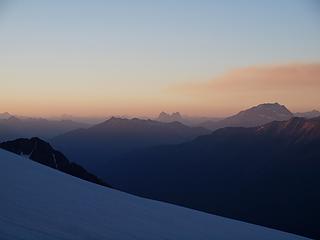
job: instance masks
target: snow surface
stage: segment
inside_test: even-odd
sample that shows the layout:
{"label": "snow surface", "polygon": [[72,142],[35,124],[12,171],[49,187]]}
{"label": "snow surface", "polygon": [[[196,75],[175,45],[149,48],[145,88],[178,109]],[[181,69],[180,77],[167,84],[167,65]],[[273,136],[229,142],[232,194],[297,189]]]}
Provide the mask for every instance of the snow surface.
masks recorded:
{"label": "snow surface", "polygon": [[275,239],[280,240],[307,239],[298,236],[238,221],[228,219],[169,204],[138,197],[87,182],[39,164],[0,149],[0,236],[1,240],[8,239],[102,239],[123,240],[132,239],[147,240],[160,239],[185,240],[189,239],[196,240],[206,239],[227,240],[241,239],[248,240],[252,239],[267,240]]}

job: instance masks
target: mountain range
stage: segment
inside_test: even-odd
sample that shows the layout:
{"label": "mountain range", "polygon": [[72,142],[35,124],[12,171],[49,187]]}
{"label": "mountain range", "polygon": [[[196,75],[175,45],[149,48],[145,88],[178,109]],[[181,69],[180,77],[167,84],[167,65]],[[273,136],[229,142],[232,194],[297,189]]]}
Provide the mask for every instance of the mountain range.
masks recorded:
{"label": "mountain range", "polygon": [[320,180],[320,118],[309,119],[299,118],[292,118],[287,121],[275,121],[262,126],[249,128],[233,127],[220,129],[208,135],[198,137],[194,140],[180,144],[154,147],[130,153],[125,159],[110,161],[108,166],[113,172],[108,175],[108,179],[115,188],[141,196],[181,205],[195,209],[290,232],[318,239],[320,238],[320,231],[317,219],[320,218],[320,194],[319,190]]}
{"label": "mountain range", "polygon": [[0,119],[0,141],[13,140],[17,138],[23,138],[38,137],[46,139],[49,139],[53,137],[75,129],[88,127],[89,125],[82,123],[76,122],[69,120],[60,120],[58,121],[39,118],[20,118],[10,115],[10,117],[6,119]]}
{"label": "mountain range", "polygon": [[[177,112],[173,114],[161,113],[157,120],[117,118],[113,117],[101,123],[92,126],[72,121],[57,121],[41,119],[19,118],[4,113],[0,122],[0,141],[22,137],[39,136],[49,140],[53,147],[39,138],[21,139],[0,144],[6,149],[69,174],[103,185],[110,185],[115,188],[144,197],[172,203],[195,209],[310,237],[320,239],[320,233],[315,218],[320,218],[318,203],[320,199],[318,188],[320,181],[320,123],[320,118],[311,118],[318,115],[316,111],[304,113],[292,113],[284,106],[277,103],[265,103],[240,112],[230,117],[221,120],[213,119],[200,123],[200,117],[193,121]],[[201,127],[192,127],[196,122]],[[307,118],[296,118],[296,114]]]}
{"label": "mountain range", "polygon": [[293,113],[288,110],[285,106],[278,103],[264,103],[242,111],[236,114],[229,117],[224,118],[202,117],[198,117],[182,116],[179,112],[175,112],[171,114],[165,112],[161,112],[155,120],[163,122],[170,122],[177,121],[190,126],[200,126],[204,127],[208,129],[214,130],[225,127],[252,127],[262,125],[272,121],[276,121],[287,120],[295,116],[298,117],[310,118],[314,118],[320,116],[320,111],[314,110],[307,112],[301,112]]}
{"label": "mountain range", "polygon": [[80,164],[96,174],[105,176],[106,172],[113,171],[107,167],[108,161],[112,159],[118,158],[131,151],[157,145],[181,143],[209,133],[209,130],[199,127],[189,127],[178,122],[164,123],[151,120],[130,119],[117,118],[113,117],[103,122],[87,129],[80,129],[69,132],[53,138],[50,142],[58,149],[65,153],[68,158]]}
{"label": "mountain range", "polygon": [[[198,126],[213,130],[225,127],[232,126],[250,127],[264,124],[272,121],[283,120],[287,120],[294,116],[308,118],[312,118],[320,116],[320,112],[316,110],[308,112],[292,113],[284,106],[277,103],[264,103],[242,111],[239,113],[230,117],[225,118],[203,117],[186,116],[176,112],[171,114],[163,112],[160,113],[158,117],[153,120],[166,123],[175,122],[179,122],[185,125],[194,127]],[[34,118],[23,116],[17,116],[4,111],[3,113],[0,113],[0,141],[11,140],[22,137],[27,138],[36,136],[47,140],[59,135],[81,128],[89,128],[89,127],[103,122],[103,117],[75,117],[71,115],[65,114],[58,118],[47,119],[41,118]],[[118,118],[129,118],[127,117],[115,117]],[[147,117],[140,119],[148,119]]]}

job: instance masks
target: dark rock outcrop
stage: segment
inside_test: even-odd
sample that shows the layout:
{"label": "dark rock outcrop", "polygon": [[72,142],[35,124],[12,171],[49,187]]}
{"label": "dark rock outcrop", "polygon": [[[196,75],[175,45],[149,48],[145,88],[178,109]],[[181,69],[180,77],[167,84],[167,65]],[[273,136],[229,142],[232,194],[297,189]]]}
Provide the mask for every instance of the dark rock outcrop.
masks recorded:
{"label": "dark rock outcrop", "polygon": [[28,139],[22,138],[11,141],[0,143],[0,147],[6,150],[14,153],[28,158],[34,161],[45,165],[63,172],[82,179],[88,181],[101,185],[108,186],[108,185],[94,175],[86,171],[84,168],[77,164],[68,161],[68,160],[61,152],[57,151],[51,147],[48,143],[38,138],[34,138]]}

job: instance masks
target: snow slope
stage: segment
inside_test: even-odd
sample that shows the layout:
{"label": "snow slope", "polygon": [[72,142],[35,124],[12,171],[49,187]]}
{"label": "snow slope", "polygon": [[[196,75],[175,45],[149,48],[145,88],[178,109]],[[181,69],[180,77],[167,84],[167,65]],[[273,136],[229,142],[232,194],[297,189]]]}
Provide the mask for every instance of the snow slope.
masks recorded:
{"label": "snow slope", "polygon": [[141,198],[93,184],[52,169],[0,149],[0,233],[1,239],[108,239],[116,240],[137,239],[166,239],[181,240],[194,239],[209,239],[226,240],[230,239],[261,240],[275,239],[280,240],[307,239],[298,236],[254,225],[228,219],[168,204]]}

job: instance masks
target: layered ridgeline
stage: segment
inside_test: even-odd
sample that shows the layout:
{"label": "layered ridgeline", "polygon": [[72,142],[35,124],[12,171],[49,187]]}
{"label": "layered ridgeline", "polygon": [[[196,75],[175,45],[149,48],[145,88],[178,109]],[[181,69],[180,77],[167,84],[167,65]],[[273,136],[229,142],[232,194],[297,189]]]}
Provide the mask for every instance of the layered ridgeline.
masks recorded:
{"label": "layered ridgeline", "polygon": [[219,121],[206,121],[199,125],[214,130],[225,127],[253,127],[265,124],[274,121],[279,121],[288,120],[295,115],[289,111],[285,106],[278,103],[264,103],[242,111],[230,117],[228,117]]}
{"label": "layered ridgeline", "polygon": [[187,125],[194,126],[202,126],[209,129],[214,130],[225,127],[252,127],[262,125],[274,121],[279,121],[288,120],[293,117],[315,118],[320,116],[320,111],[314,110],[307,112],[301,112],[291,113],[285,106],[278,103],[264,103],[259,105],[249,108],[229,117],[224,118],[202,117],[198,117],[182,116],[179,112],[175,112],[171,114],[165,112],[161,112],[156,120],[163,122],[170,122],[177,121]]}
{"label": "layered ridgeline", "polygon": [[320,198],[320,118],[311,119],[293,118],[287,121],[273,122],[259,127],[249,128],[226,128],[218,130],[209,135],[199,137],[192,141],[182,144],[156,147],[132,153],[122,160],[109,161],[109,167],[112,171],[112,175],[108,174],[108,179],[113,186],[125,191],[150,198],[169,202],[212,213],[279,229],[289,232],[320,239],[320,230],[319,226],[320,210],[319,206]]}
{"label": "layered ridgeline", "polygon": [[131,151],[161,144],[173,144],[180,143],[194,139],[194,138],[208,133],[211,131],[198,127],[189,127],[177,122],[164,123],[150,120],[132,119],[125,119],[113,117],[104,122],[89,128],[72,131],[54,138],[50,141],[54,146],[59,149],[71,160],[79,163],[96,174],[105,176],[106,172],[111,171],[108,167],[108,161],[112,159],[118,158]]}
{"label": "layered ridgeline", "polygon": [[0,143],[0,148],[4,149],[11,152],[25,157],[36,162],[40,163],[63,172],[82,179],[105,186],[109,186],[94,175],[88,172],[83,168],[79,165],[68,161],[68,160],[61,152],[57,151],[51,147],[48,143],[38,138],[33,138],[29,139],[19,139],[11,141]]}
{"label": "layered ridgeline", "polygon": [[309,118],[313,118],[320,117],[320,112],[317,110],[311,110],[313,111],[305,112],[298,112],[293,114],[298,117]]}
{"label": "layered ridgeline", "polygon": [[206,240],[210,239],[225,240],[243,239],[250,240],[301,240],[305,238],[290,234],[212,215],[164,203],[148,200],[123,193],[78,179],[5,151],[0,149],[0,186],[1,190],[0,207],[0,227],[1,239],[6,240],[17,239],[42,240],[63,239],[102,239],[109,240],[114,239],[129,240],[133,239],[146,240],[157,240],[161,239],[174,240],[181,239],[188,240],[201,239]]}
{"label": "layered ridgeline", "polygon": [[[82,123],[76,122],[69,120],[50,120],[39,118],[21,118],[15,117],[7,113],[3,113],[0,117],[0,141],[13,140],[17,138],[28,138],[36,136],[41,138],[48,139],[66,132],[80,128],[85,128],[89,126],[89,125]],[[3,116],[9,117],[7,118]]]}

